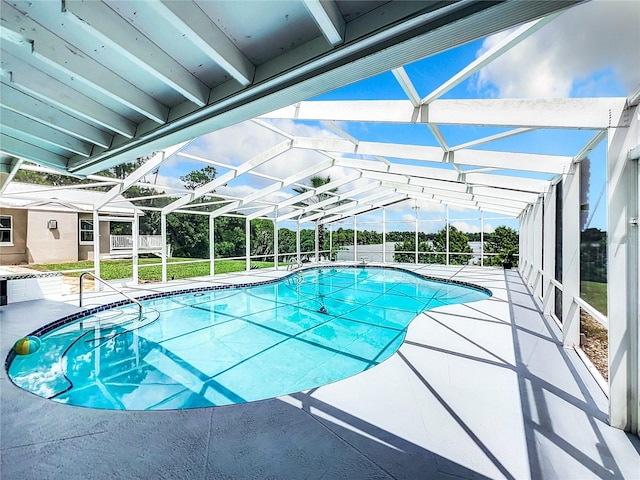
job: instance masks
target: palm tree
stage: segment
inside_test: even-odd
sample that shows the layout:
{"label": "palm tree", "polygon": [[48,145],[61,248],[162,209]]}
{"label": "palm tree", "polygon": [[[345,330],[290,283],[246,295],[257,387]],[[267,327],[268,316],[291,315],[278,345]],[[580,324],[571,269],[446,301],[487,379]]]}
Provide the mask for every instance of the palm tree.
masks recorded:
{"label": "palm tree", "polygon": [[[319,188],[330,183],[331,181],[331,177],[314,176],[309,179],[309,187],[294,187],[293,189],[296,193],[301,194],[308,192],[310,190]],[[297,204],[299,206],[308,207],[332,197],[331,193],[336,194],[339,188],[333,188],[319,194],[314,195],[304,201]],[[316,222],[318,229],[318,242],[320,251],[324,249],[324,225],[317,220]]]}

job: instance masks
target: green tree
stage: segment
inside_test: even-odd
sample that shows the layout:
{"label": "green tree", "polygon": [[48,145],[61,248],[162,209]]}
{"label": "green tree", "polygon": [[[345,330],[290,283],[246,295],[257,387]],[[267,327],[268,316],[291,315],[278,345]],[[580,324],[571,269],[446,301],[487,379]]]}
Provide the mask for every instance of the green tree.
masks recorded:
{"label": "green tree", "polygon": [[[301,194],[305,193],[313,189],[317,189],[332,182],[330,176],[323,177],[321,176],[314,176],[309,179],[309,187],[294,187],[293,189],[296,193]],[[331,193],[335,194],[338,190],[336,187],[325,192],[314,195],[303,202],[298,203],[298,206],[311,206],[332,197]],[[323,250],[325,243],[324,240],[324,225],[317,220],[316,222],[318,230],[318,243]],[[340,204],[340,201],[331,205],[334,207]],[[314,247],[310,250],[315,250],[315,237],[314,240]]]}
{"label": "green tree", "polygon": [[214,180],[217,174],[216,168],[212,166],[208,166],[198,170],[192,171],[185,175],[179,178],[184,182],[186,189],[194,190],[199,187],[204,185]]}
{"label": "green tree", "polygon": [[496,266],[501,264],[510,253],[514,256],[513,260],[513,264],[517,266],[517,259],[515,256],[518,252],[519,248],[519,234],[512,228],[504,226],[499,226],[492,233],[487,236],[485,234],[484,253],[498,254],[500,255],[484,257],[483,265],[492,265]]}
{"label": "green tree", "polygon": [[[446,227],[432,235],[419,235],[418,252],[418,263],[427,263],[446,264],[447,258],[446,254],[447,248],[447,236]],[[470,262],[473,251],[470,246],[468,237],[453,226],[449,226],[449,264],[456,265],[465,265]],[[412,234],[408,239],[406,235],[401,236],[404,240],[395,244],[394,261],[401,262],[415,262],[415,233],[411,232],[405,232]]]}
{"label": "green tree", "polygon": [[271,220],[263,219],[255,219],[251,221],[250,229],[251,239],[251,256],[261,256],[261,258],[256,258],[256,260],[267,261],[271,259],[274,250],[273,223]]}

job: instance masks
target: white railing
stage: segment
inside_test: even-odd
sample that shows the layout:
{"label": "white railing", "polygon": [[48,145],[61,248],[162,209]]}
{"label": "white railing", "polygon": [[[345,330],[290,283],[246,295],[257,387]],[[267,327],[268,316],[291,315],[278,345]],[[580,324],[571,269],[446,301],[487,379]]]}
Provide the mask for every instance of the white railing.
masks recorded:
{"label": "white railing", "polygon": [[[138,246],[139,250],[147,250],[160,251],[162,248],[162,235],[140,235],[138,238]],[[110,247],[111,251],[124,250],[133,250],[133,235],[110,235]]]}

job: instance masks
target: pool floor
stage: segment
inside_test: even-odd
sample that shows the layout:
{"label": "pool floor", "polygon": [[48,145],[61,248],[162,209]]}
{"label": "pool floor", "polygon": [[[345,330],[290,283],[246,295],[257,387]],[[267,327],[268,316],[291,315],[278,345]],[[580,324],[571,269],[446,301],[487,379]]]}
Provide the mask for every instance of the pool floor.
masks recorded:
{"label": "pool floor", "polygon": [[293,274],[277,282],[254,286],[168,296],[144,302],[144,317],[138,321],[136,307],[129,305],[97,313],[59,328],[43,336],[41,349],[34,354],[15,357],[8,372],[16,384],[36,394],[59,402],[95,408],[130,410],[181,409],[243,403],[306,390],[331,383],[370,369],[390,357],[402,345],[408,324],[422,312],[443,305],[475,301],[489,297],[484,291],[457,284],[433,281],[398,269],[369,268],[314,268]]}

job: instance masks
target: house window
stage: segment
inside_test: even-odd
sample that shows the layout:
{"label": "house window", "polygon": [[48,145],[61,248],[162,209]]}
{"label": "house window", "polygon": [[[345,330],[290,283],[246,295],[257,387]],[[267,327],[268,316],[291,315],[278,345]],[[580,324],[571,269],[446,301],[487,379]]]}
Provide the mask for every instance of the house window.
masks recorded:
{"label": "house window", "polygon": [[0,245],[13,246],[12,226],[13,228],[12,216],[2,215],[0,218]]}
{"label": "house window", "polygon": [[79,243],[82,245],[93,244],[93,220],[80,219],[79,224]]}

